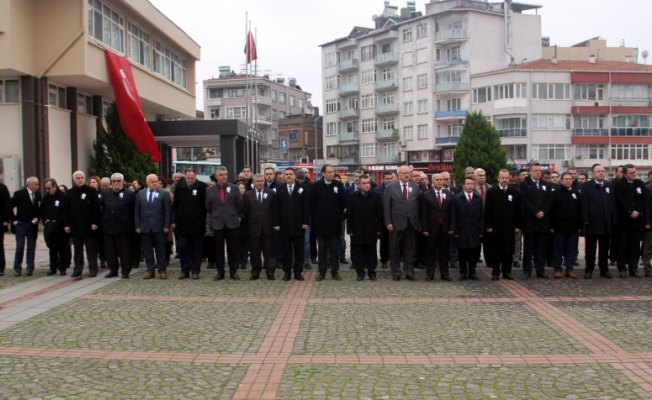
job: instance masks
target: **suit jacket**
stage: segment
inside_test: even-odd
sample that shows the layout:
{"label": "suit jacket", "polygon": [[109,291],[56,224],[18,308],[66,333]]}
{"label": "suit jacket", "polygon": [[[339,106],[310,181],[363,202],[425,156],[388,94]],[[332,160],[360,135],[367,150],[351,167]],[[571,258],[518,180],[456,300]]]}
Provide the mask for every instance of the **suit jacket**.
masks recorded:
{"label": "suit jacket", "polygon": [[601,189],[594,180],[589,180],[582,185],[581,195],[581,207],[585,233],[587,235],[611,235],[613,226],[617,221],[616,204],[613,184],[605,179],[603,185]]}
{"label": "suit jacket", "polygon": [[170,229],[171,219],[171,200],[168,192],[160,188],[155,189],[152,195],[152,202],[148,204],[149,189],[145,188],[137,193],[135,209],[135,228],[141,230],[141,233],[159,233],[166,229]]}
{"label": "suit jacket", "polygon": [[206,224],[206,195],[207,185],[197,179],[190,189],[185,179],[181,179],[176,187],[174,194],[174,199],[172,205],[173,222],[175,225],[175,232],[184,235],[204,235]]}
{"label": "suit jacket", "polygon": [[273,232],[273,224],[274,206],[276,193],[271,189],[264,187],[262,191],[262,204],[258,201],[257,196],[258,191],[255,189],[245,193],[243,201],[243,213],[248,226],[248,233],[249,237],[271,236]]}
{"label": "suit jacket", "polygon": [[[539,180],[539,190],[531,178],[527,177],[519,186],[523,212],[523,232],[528,233],[534,232],[549,233],[549,213],[552,202],[552,192],[550,184],[542,180]],[[543,211],[544,217],[540,219],[535,216],[539,211]]]}
{"label": "suit jacket", "polygon": [[[522,210],[519,192],[513,188],[508,186],[505,193],[498,185],[491,188],[486,192],[484,214],[485,212],[485,251],[495,256],[495,260],[501,260],[504,255],[509,254],[513,254],[514,250],[515,228],[522,228]],[[488,228],[493,231],[487,232]]]}
{"label": "suit jacket", "polygon": [[64,225],[71,228],[71,235],[78,237],[88,235],[92,233],[91,225],[95,225],[99,226],[101,217],[100,212],[100,207],[96,189],[84,184],[79,187],[74,186],[66,192],[67,199],[66,204],[66,209],[64,221]]}
{"label": "suit jacket", "polygon": [[420,210],[421,226],[422,232],[428,232],[431,236],[436,232],[443,230],[446,235],[451,228],[451,216],[453,199],[454,195],[449,191],[441,188],[441,197],[442,205],[440,208],[436,196],[436,192],[433,188],[429,190],[421,196],[421,206]]}
{"label": "suit jacket", "polygon": [[477,248],[481,246],[481,240],[480,236],[484,234],[484,207],[480,195],[474,191],[470,205],[464,191],[463,191],[454,196],[451,218],[454,233],[458,240],[458,247],[463,248]]}
{"label": "suit jacket", "polygon": [[[341,182],[334,180],[328,186],[322,178],[312,185],[310,192],[311,230],[317,236],[339,236],[341,233],[341,221],[344,216],[346,205],[347,197],[344,186]],[[354,194],[352,192],[349,197]]]}
{"label": "suit jacket", "polygon": [[620,229],[629,230],[643,230],[643,215],[635,219],[631,219],[631,212],[637,211],[644,214],[646,207],[646,198],[645,185],[642,180],[636,179],[630,184],[625,177],[614,182],[614,186],[618,218],[618,224]]}
{"label": "suit jacket", "polygon": [[[40,218],[41,214],[41,195],[39,192],[35,192],[35,200],[33,205],[27,188],[25,187],[15,192],[12,198],[11,198],[7,207],[7,211],[9,219],[9,222],[17,221],[30,223],[35,218]],[[14,208],[16,209],[16,213],[14,213]]]}
{"label": "suit jacket", "polygon": [[420,201],[419,203],[420,189],[419,185],[409,182],[407,183],[408,193],[407,202],[402,193],[403,185],[399,180],[386,187],[383,200],[384,216],[384,222],[386,226],[392,223],[394,230],[401,231],[406,229],[409,223],[415,230],[419,230],[420,225],[419,214]]}
{"label": "suit jacket", "polygon": [[125,188],[123,188],[116,192],[112,188],[102,191],[100,201],[102,212],[102,229],[104,234],[130,234],[133,232],[134,214],[136,194]]}
{"label": "suit jacket", "polygon": [[553,201],[550,213],[550,227],[555,233],[564,234],[577,233],[582,229],[581,202],[580,191],[571,186],[570,190],[563,187],[556,190],[553,194]]}
{"label": "suit jacket", "polygon": [[382,207],[380,196],[371,189],[365,197],[362,192],[358,191],[348,196],[348,200],[346,208],[347,228],[347,232],[351,235],[350,239],[351,243],[370,244],[376,242],[382,231],[383,226]]}
{"label": "suit jacket", "polygon": [[299,184],[295,183],[291,196],[288,192],[288,186],[284,184],[277,188],[274,207],[274,211],[273,226],[280,226],[280,234],[283,236],[297,236],[304,235],[304,231],[301,225],[307,225],[310,223],[309,196],[307,191]]}
{"label": "suit jacket", "polygon": [[[9,222],[8,205],[11,198],[10,194],[6,185],[0,183],[0,223]],[[6,227],[4,225],[0,228],[2,232],[6,231]]]}
{"label": "suit jacket", "polygon": [[211,226],[212,230],[220,230],[225,228],[232,229],[239,228],[242,217],[242,211],[243,201],[238,187],[228,182],[225,186],[225,202],[221,204],[220,197],[220,191],[223,188],[218,184],[209,187],[206,191],[205,207],[210,216]]}

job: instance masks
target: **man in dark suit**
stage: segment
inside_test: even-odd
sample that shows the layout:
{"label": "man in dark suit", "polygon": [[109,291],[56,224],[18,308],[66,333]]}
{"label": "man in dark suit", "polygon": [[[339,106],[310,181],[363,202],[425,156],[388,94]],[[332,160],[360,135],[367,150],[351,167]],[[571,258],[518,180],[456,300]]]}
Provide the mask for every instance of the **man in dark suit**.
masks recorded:
{"label": "man in dark suit", "polygon": [[559,280],[562,276],[562,259],[565,263],[566,267],[565,276],[571,279],[576,279],[576,275],[574,272],[574,264],[577,258],[579,233],[581,233],[582,227],[582,222],[580,204],[580,191],[573,186],[573,179],[571,174],[567,172],[561,175],[560,187],[553,194],[553,200],[550,212],[550,229],[554,236],[554,253],[553,258],[554,278]]}
{"label": "man in dark suit", "polygon": [[273,229],[280,232],[282,240],[284,253],[283,257],[284,281],[290,281],[293,269],[294,273],[295,280],[303,281],[304,236],[310,220],[309,203],[308,195],[304,189],[296,181],[295,169],[290,167],[284,170],[285,184],[277,188],[274,210]]}
{"label": "man in dark suit", "polygon": [[379,195],[371,190],[371,177],[366,174],[360,177],[358,181],[358,191],[348,196],[348,201],[346,206],[347,232],[350,236],[352,261],[356,268],[358,281],[363,281],[366,272],[370,280],[377,281],[376,268],[378,260],[377,253],[377,241],[383,225],[382,204]]}
{"label": "man in dark suit", "polygon": [[512,280],[512,271],[515,233],[521,230],[521,207],[520,196],[517,190],[509,186],[510,174],[507,169],[501,169],[498,174],[498,185],[490,187],[486,192],[485,201],[485,232],[484,248],[487,265],[492,268],[492,280],[499,280],[502,272],[503,279]]}
{"label": "man in dark suit", "polygon": [[248,236],[251,252],[251,262],[252,268],[250,280],[258,280],[263,266],[268,280],[275,280],[275,275],[276,261],[272,256],[272,244],[273,222],[275,195],[274,190],[267,188],[264,175],[256,173],[253,177],[254,190],[250,190],[244,196],[243,203],[243,213],[248,225]]}
{"label": "man in dark suit", "polygon": [[0,231],[0,276],[3,276],[6,265],[6,262],[4,246],[4,235],[8,228],[7,226],[9,221],[9,218],[7,210],[8,205],[11,198],[9,191],[6,185],[0,182],[0,224],[1,222]]}
{"label": "man in dark suit", "polygon": [[480,194],[474,191],[475,182],[473,178],[465,178],[462,191],[455,195],[452,207],[451,222],[453,233],[457,239],[459,255],[459,267],[460,273],[459,280],[463,281],[467,279],[474,280],[480,280],[476,273],[476,268],[480,253],[481,242],[484,230],[484,208]]}
{"label": "man in dark suit", "polygon": [[171,223],[171,203],[170,196],[168,192],[160,188],[158,176],[154,174],[151,174],[146,177],[146,184],[147,188],[138,192],[135,207],[135,228],[136,232],[141,234],[142,240],[142,248],[145,260],[147,270],[142,279],[154,279],[156,267],[158,267],[159,279],[167,279],[166,236],[170,229]]}
{"label": "man in dark suit", "polygon": [[[38,222],[41,215],[41,195],[38,191],[39,185],[39,179],[33,176],[26,179],[26,184],[24,188],[15,192],[9,203],[7,210],[9,218],[14,227],[16,239],[16,247],[14,263],[15,276],[20,276],[22,272],[22,265],[25,248],[25,243],[27,240],[27,268],[26,272],[27,276],[32,276],[34,268],[36,242],[38,231]],[[14,209],[16,209],[16,213],[14,215]]]}
{"label": "man in dark suit", "polygon": [[73,174],[73,186],[66,194],[67,198],[65,211],[64,226],[65,232],[71,235],[74,249],[74,266],[71,278],[75,280],[81,279],[84,266],[84,248],[86,249],[86,253],[89,264],[89,277],[96,277],[98,270],[97,260],[98,254],[98,247],[95,233],[98,229],[101,217],[97,191],[92,187],[88,186],[85,181],[85,175],[83,171],[75,171]]}
{"label": "man in dark suit", "polygon": [[637,178],[637,172],[636,167],[631,164],[623,165],[623,177],[615,181],[614,186],[618,218],[618,222],[615,228],[616,232],[613,239],[617,241],[618,253],[617,265],[620,278],[624,278],[628,275],[636,278],[640,277],[637,272],[639,259],[641,254],[640,247],[641,237],[641,233],[643,229],[643,213],[646,208],[646,200],[645,185],[643,181]]}
{"label": "man in dark suit", "polygon": [[542,180],[541,164],[537,163],[533,163],[530,167],[529,175],[519,186],[523,211],[523,235],[524,239],[523,264],[524,279],[531,278],[533,262],[536,270],[536,277],[544,279],[549,279],[545,271],[547,243],[549,231],[549,213],[552,201],[552,191],[550,185]]}
{"label": "man in dark suit", "polygon": [[199,279],[203,249],[203,238],[206,226],[206,203],[205,199],[207,187],[206,183],[197,180],[195,171],[189,168],[176,186],[172,206],[173,221],[172,226],[178,237],[177,248],[181,264],[181,272],[178,279]]}
{"label": "man in dark suit", "polygon": [[453,195],[450,191],[443,188],[444,180],[442,174],[434,174],[432,177],[432,188],[422,195],[420,214],[421,222],[421,232],[427,238],[426,251],[427,256],[426,263],[426,280],[430,281],[434,280],[435,260],[437,260],[439,265],[441,280],[445,281],[450,281],[449,270],[449,239],[452,232],[450,224]]}
{"label": "man in dark suit", "polygon": [[270,167],[268,167],[264,169],[264,177],[265,181],[264,184],[265,188],[272,190],[273,189],[277,187],[277,185],[274,178],[275,176],[275,172],[274,168]]}
{"label": "man in dark suit", "polygon": [[[389,260],[389,233],[384,223],[383,224],[380,239],[380,258],[381,268],[385,269],[389,266],[387,264]],[[379,196],[382,205],[384,197],[384,193],[388,185],[394,182],[394,172],[390,171],[384,171],[382,175],[382,184],[377,186],[374,190]]]}
{"label": "man in dark suit", "polygon": [[346,197],[344,185],[340,181],[334,180],[335,171],[331,165],[325,164],[321,170],[323,178],[312,185],[310,193],[311,229],[317,237],[318,245],[318,272],[317,281],[324,280],[327,270],[327,262],[330,258],[331,274],[334,280],[341,280],[339,273],[339,244],[341,232],[341,222],[346,206]]}
{"label": "man in dark suit", "polygon": [[213,280],[223,280],[225,277],[225,258],[224,249],[226,240],[230,278],[236,280],[240,278],[237,272],[238,250],[238,231],[242,217],[242,211],[243,203],[239,188],[235,185],[228,182],[228,171],[226,167],[218,167],[215,173],[216,184],[207,189],[205,203],[206,209],[210,217],[210,225],[214,232],[216,251],[216,263],[217,273]]}
{"label": "man in dark suit", "polygon": [[59,272],[61,276],[66,275],[66,269],[69,267],[71,260],[70,237],[64,232],[64,226],[66,195],[58,187],[56,180],[51,178],[44,181],[45,195],[43,199],[42,215],[42,219],[44,227],[44,238],[49,250],[49,254],[50,270],[47,275],[51,276]]}
{"label": "man in dark suit", "polygon": [[391,269],[393,280],[399,281],[401,277],[400,260],[403,255],[403,269],[407,280],[414,280],[414,265],[416,257],[416,232],[420,229],[419,210],[419,204],[420,189],[418,184],[410,182],[410,166],[401,166],[398,170],[398,181],[388,186],[385,191],[383,203],[384,215],[384,221],[390,236],[390,249]]}
{"label": "man in dark suit", "polygon": [[596,260],[596,251],[599,246],[598,263],[601,277],[611,279],[608,262],[609,244],[613,228],[617,221],[616,204],[613,184],[605,179],[605,168],[599,164],[595,164],[592,168],[592,179],[584,183],[581,190],[581,202],[582,218],[584,223],[586,268],[584,278],[591,279]]}
{"label": "man in dark suit", "polygon": [[123,279],[128,279],[131,270],[130,259],[130,242],[131,234],[134,229],[134,212],[136,196],[133,192],[127,189],[124,184],[124,176],[120,173],[113,173],[111,176],[111,188],[103,190],[100,202],[103,210],[102,220],[105,255],[109,271],[105,278],[112,278],[118,276],[119,269],[121,269]]}

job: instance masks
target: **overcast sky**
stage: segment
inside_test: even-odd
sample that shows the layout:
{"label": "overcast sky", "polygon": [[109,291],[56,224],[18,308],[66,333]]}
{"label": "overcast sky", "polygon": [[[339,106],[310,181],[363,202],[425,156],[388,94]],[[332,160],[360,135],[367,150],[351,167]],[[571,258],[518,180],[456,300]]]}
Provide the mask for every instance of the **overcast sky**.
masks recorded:
{"label": "overcast sky", "polygon": [[[203,80],[217,76],[219,66],[228,65],[237,73],[244,63],[245,15],[247,11],[253,28],[257,30],[258,71],[269,71],[272,76],[295,77],[303,90],[312,93],[313,105],[323,108],[321,102],[321,62],[319,45],[347,35],[354,26],[373,27],[372,15],[382,13],[384,0],[184,0],[150,0],[156,7],[170,18],[201,46],[201,59],[197,66],[197,109],[203,109],[201,85]],[[538,11],[542,18],[542,36],[549,36],[553,45],[568,46],[596,36],[605,38],[609,46],[617,46],[624,42],[627,47],[639,47],[639,54],[646,49],[652,53],[652,0],[527,0],[523,3],[542,5]],[[417,11],[425,12],[425,1],[416,0]],[[406,0],[391,0],[390,4],[405,8]],[[652,63],[652,56],[647,61]]]}

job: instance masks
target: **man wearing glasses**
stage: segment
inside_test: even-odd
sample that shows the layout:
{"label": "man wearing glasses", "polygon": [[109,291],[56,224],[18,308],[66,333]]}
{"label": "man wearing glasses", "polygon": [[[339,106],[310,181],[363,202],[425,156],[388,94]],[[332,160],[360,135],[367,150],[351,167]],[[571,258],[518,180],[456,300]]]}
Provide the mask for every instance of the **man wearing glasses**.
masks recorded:
{"label": "man wearing glasses", "polygon": [[122,278],[127,279],[131,270],[130,261],[130,240],[133,229],[135,198],[135,194],[124,186],[124,176],[120,173],[113,173],[111,177],[111,188],[107,189],[102,192],[101,203],[103,210],[102,218],[104,238],[105,254],[109,272],[104,278],[112,278],[118,276],[119,267],[121,266]]}

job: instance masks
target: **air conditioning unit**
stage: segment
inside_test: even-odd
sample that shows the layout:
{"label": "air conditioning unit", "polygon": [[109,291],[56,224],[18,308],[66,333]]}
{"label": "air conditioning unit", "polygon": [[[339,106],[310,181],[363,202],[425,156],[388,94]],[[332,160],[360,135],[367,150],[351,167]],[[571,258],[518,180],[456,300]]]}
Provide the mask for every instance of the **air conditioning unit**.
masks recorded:
{"label": "air conditioning unit", "polygon": [[571,165],[571,161],[569,160],[563,160],[562,163],[562,167],[570,167]]}

